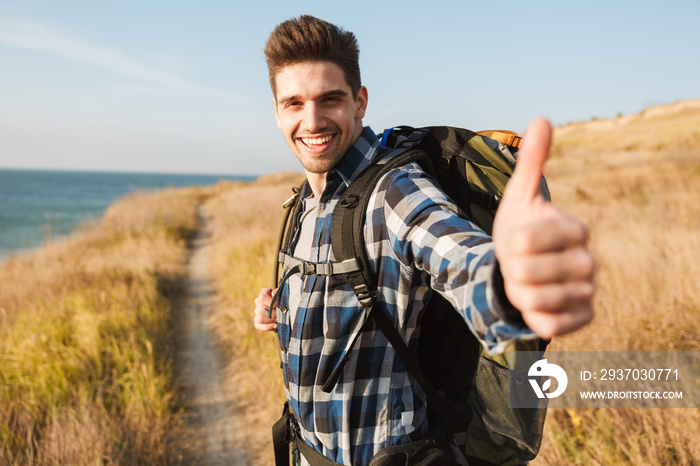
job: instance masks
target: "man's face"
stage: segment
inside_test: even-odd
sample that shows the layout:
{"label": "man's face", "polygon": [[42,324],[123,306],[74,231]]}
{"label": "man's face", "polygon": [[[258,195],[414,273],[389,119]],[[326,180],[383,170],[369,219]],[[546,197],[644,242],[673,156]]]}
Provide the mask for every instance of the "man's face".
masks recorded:
{"label": "man's face", "polygon": [[308,173],[321,174],[331,171],[340,161],[362,132],[361,120],[364,116],[367,103],[367,90],[363,86],[358,93],[357,100],[353,98],[351,89],[345,80],[343,70],[335,63],[320,61],[306,61],[283,67],[276,75],[276,95],[274,100],[277,125],[282,131],[288,144]]}

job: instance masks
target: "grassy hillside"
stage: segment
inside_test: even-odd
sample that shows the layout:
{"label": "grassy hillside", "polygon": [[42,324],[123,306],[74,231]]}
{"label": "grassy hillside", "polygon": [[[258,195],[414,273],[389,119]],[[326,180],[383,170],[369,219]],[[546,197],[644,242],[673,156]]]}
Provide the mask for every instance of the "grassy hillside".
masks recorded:
{"label": "grassy hillside", "polygon": [[0,267],[0,464],[173,464],[180,458],[176,443],[172,442],[178,422],[178,394],[173,377],[171,330],[171,300],[176,297],[186,258],[188,238],[196,226],[196,207],[205,193],[198,189],[181,189],[131,195],[109,208],[100,224],[37,251],[11,259]]}

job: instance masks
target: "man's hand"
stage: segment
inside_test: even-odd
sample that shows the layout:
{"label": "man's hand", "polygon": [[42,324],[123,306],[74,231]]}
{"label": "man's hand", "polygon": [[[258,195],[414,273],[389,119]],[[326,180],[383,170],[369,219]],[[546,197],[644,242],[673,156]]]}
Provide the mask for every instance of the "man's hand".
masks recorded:
{"label": "man's hand", "polygon": [[546,339],[573,331],[587,324],[593,317],[592,299],[595,292],[594,278],[595,262],[586,246],[588,235],[585,225],[579,220],[564,213],[543,198],[539,191],[542,169],[547,158],[551,141],[551,126],[545,119],[538,119],[531,123],[524,136],[515,171],[506,188],[494,221],[493,236],[496,256],[500,265],[506,294],[511,303],[521,311],[525,324],[539,336]]}
{"label": "man's hand", "polygon": [[271,317],[268,317],[267,312],[270,306],[274,292],[271,288],[263,288],[258,296],[255,300],[256,308],[255,307],[254,326],[257,330],[264,331],[269,331],[277,329],[277,315],[275,307],[271,311]]}

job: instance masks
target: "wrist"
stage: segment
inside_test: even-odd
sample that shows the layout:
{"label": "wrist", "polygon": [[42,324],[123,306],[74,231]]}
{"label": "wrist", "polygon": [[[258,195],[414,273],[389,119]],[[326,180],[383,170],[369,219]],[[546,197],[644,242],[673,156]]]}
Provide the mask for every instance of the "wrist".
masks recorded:
{"label": "wrist", "polygon": [[505,320],[520,327],[526,327],[522,314],[509,300],[505,291],[505,285],[498,260],[497,258],[494,263],[493,280],[494,293],[496,298],[501,306],[502,316]]}

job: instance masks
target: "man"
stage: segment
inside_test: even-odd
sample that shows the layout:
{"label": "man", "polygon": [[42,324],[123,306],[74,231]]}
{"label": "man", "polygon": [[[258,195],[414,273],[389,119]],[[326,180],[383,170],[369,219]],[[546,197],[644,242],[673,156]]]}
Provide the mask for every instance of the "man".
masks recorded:
{"label": "man", "polygon": [[[548,338],[575,330],[592,320],[594,260],[586,248],[587,236],[585,225],[545,201],[539,193],[541,171],[549,149],[551,130],[546,120],[535,120],[528,129],[515,172],[502,199],[493,228],[493,239],[458,215],[457,207],[416,163],[389,172],[378,184],[369,205],[364,233],[373,273],[379,279],[377,305],[395,324],[404,339],[414,349],[420,330],[421,313],[432,293],[439,292],[452,303],[485,347],[496,352],[518,338]],[[360,332],[362,307],[353,292],[339,276],[294,276],[281,287],[278,305],[267,318],[273,290],[264,288],[256,300],[254,326],[261,331],[278,330],[287,399],[304,441],[328,459],[342,464],[365,464],[384,447],[416,441],[427,435],[426,396],[380,331],[364,331],[348,355],[351,338]],[[379,144],[373,132],[361,124],[368,105],[368,90],[361,85],[356,36],[318,18],[304,16],[281,23],[272,33],[265,48],[277,124],[307,174],[308,188],[301,193],[305,207],[296,222],[301,226],[294,240],[293,255],[305,261],[326,262],[335,260],[330,245],[330,218],[341,194],[377,154]],[[321,388],[342,357],[349,357],[335,388],[327,394]]]}

